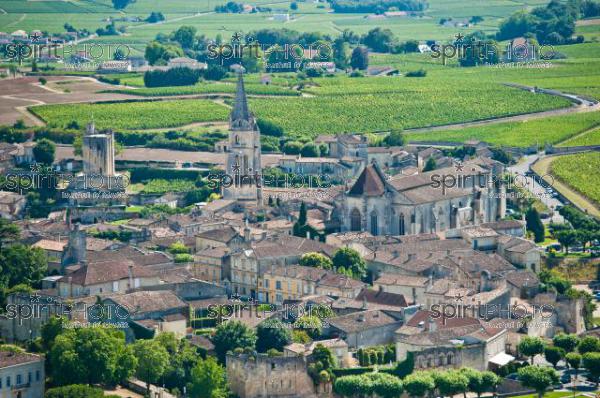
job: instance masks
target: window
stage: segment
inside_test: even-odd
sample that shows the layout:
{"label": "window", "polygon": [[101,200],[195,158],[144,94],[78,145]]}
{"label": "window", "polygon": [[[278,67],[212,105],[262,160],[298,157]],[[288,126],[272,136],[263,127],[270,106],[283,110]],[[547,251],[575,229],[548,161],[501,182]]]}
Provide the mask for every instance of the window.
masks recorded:
{"label": "window", "polygon": [[404,214],[401,214],[399,220],[399,235],[404,235],[405,233],[405,223]]}
{"label": "window", "polygon": [[40,381],[40,371],[38,370],[36,370],[36,377],[35,375],[36,381]]}
{"label": "window", "polygon": [[140,287],[140,280],[139,278],[135,278],[134,281],[134,288],[136,288]]}
{"label": "window", "polygon": [[6,385],[7,387],[11,387],[11,378],[9,375],[6,379]]}
{"label": "window", "polygon": [[281,281],[276,281],[276,288],[277,290],[281,290]]}
{"label": "window", "polygon": [[291,290],[291,284],[289,280],[287,283],[287,291],[290,292]]}
{"label": "window", "polygon": [[28,383],[31,383],[32,381],[32,373],[30,372],[28,372]]}
{"label": "window", "polygon": [[378,216],[376,211],[373,211],[371,214],[370,218],[371,220],[371,234],[375,236],[379,234],[378,227]]}
{"label": "window", "polygon": [[113,286],[112,288],[113,292],[118,292],[119,290],[119,281],[115,281],[113,282]]}
{"label": "window", "polygon": [[360,231],[361,229],[361,214],[359,210],[355,208],[354,208],[351,213],[350,217],[351,221],[351,231]]}
{"label": "window", "polygon": [[22,383],[22,375],[20,374],[19,373],[16,377],[16,385],[21,385]]}
{"label": "window", "polygon": [[266,279],[265,278],[264,283],[265,288],[269,288],[269,281],[270,280]]}

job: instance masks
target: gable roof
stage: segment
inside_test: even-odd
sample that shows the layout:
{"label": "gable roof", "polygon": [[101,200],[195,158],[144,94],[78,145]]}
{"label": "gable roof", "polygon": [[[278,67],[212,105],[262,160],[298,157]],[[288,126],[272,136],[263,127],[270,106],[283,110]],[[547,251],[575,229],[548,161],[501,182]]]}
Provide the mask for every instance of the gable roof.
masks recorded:
{"label": "gable roof", "polygon": [[75,271],[62,277],[59,281],[67,283],[70,279],[72,283],[82,286],[86,286],[103,283],[121,280],[129,278],[129,273],[130,267],[134,278],[156,276],[155,272],[143,267],[135,266],[133,261],[126,259],[94,262],[80,267]]}
{"label": "gable roof", "polygon": [[352,333],[382,327],[399,322],[398,320],[380,310],[368,310],[370,311],[365,311],[353,313],[332,318],[329,319],[329,324],[335,328],[346,333]]}
{"label": "gable roof", "polygon": [[385,178],[381,172],[380,172],[375,164],[369,164],[364,169],[348,193],[349,195],[362,196],[382,196],[385,192]]}

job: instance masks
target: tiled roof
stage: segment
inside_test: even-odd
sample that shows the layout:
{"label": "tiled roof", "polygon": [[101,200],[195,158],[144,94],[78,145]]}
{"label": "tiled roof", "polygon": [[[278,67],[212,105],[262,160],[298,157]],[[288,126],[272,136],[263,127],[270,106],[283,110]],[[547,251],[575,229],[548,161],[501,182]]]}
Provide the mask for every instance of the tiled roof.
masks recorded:
{"label": "tiled roof", "polygon": [[334,327],[346,333],[353,333],[378,328],[399,322],[399,321],[382,311],[376,310],[371,310],[369,311],[365,311],[353,313],[329,319],[329,324]]}
{"label": "tiled roof", "polygon": [[36,362],[43,360],[43,357],[34,354],[26,353],[21,353],[9,351],[0,351],[0,369],[2,368],[29,363]]}
{"label": "tiled roof", "polygon": [[146,268],[137,266],[130,260],[122,260],[116,260],[100,262],[93,262],[81,267],[70,274],[63,276],[60,281],[67,282],[71,277],[72,283],[83,286],[87,286],[97,284],[127,279],[129,278],[129,270],[130,266],[134,278],[156,276],[156,274]]}
{"label": "tiled roof", "polygon": [[132,293],[108,296],[107,298],[128,309],[131,314],[139,314],[153,312],[158,312],[176,309],[184,309],[189,308],[187,304],[171,291],[139,291]]}
{"label": "tiled roof", "polygon": [[196,237],[206,239],[212,240],[224,243],[228,243],[237,236],[240,236],[235,229],[230,226],[225,226],[227,227],[202,232],[196,235]]}
{"label": "tiled roof", "polygon": [[362,196],[382,196],[385,192],[385,178],[375,165],[371,164],[366,166],[348,193],[349,195]]}

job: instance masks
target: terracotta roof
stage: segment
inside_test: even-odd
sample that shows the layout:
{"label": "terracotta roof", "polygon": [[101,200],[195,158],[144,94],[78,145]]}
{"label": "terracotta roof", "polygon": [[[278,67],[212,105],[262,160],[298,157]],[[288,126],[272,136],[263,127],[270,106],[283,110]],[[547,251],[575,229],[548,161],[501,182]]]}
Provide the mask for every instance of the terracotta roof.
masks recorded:
{"label": "terracotta roof", "polygon": [[230,226],[225,226],[227,227],[202,232],[196,235],[196,237],[206,239],[212,240],[224,243],[228,243],[229,242],[239,235],[235,229]]}
{"label": "terracotta roof", "polygon": [[35,362],[42,361],[43,357],[33,354],[27,353],[23,353],[8,351],[0,351],[0,369],[12,366],[18,365]]}
{"label": "terracotta roof", "polygon": [[374,283],[382,285],[402,286],[417,287],[425,287],[428,283],[428,277],[410,276],[394,274],[381,274],[380,277],[375,280]]}
{"label": "terracotta roof", "polygon": [[405,299],[404,295],[376,290],[368,289],[364,288],[359,294],[356,298],[356,301],[365,300],[369,303],[373,303],[385,305],[390,306],[403,307],[407,307],[408,305]]}
{"label": "terracotta roof", "polygon": [[46,239],[42,239],[32,245],[32,247],[39,248],[45,250],[51,251],[62,252],[67,244],[66,240],[61,242],[53,240]]}
{"label": "terracotta roof", "polygon": [[172,292],[167,290],[163,291],[140,291],[131,293],[108,296],[107,298],[128,309],[132,315],[153,312],[167,311],[173,309],[187,309],[188,305]]}
{"label": "terracotta roof", "polygon": [[382,311],[376,310],[371,310],[369,311],[365,311],[353,313],[329,319],[329,324],[334,327],[346,333],[353,333],[363,331],[365,330],[378,328],[399,322],[399,321]]}
{"label": "terracotta roof", "polygon": [[72,283],[83,286],[86,286],[114,281],[121,280],[129,278],[129,266],[133,267],[132,271],[134,278],[156,276],[155,273],[143,267],[135,266],[131,260],[123,259],[100,262],[93,262],[81,267],[70,274],[63,276],[60,281],[67,282],[71,277]]}
{"label": "terracotta roof", "polygon": [[349,195],[364,196],[382,196],[385,192],[385,178],[375,165],[371,164],[365,167],[355,183],[348,193]]}
{"label": "terracotta roof", "polygon": [[507,282],[519,288],[526,287],[535,287],[539,285],[540,281],[536,274],[531,271],[527,270],[517,270],[507,274],[506,277]]}

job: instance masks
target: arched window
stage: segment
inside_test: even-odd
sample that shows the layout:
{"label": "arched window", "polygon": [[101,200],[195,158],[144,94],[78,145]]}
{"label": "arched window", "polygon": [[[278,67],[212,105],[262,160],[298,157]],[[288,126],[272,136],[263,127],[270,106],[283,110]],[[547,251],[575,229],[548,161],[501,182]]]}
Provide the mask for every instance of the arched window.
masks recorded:
{"label": "arched window", "polygon": [[379,234],[378,231],[378,216],[376,211],[372,211],[370,216],[371,230],[371,234],[375,236]]}
{"label": "arched window", "polygon": [[450,365],[453,363],[453,356],[450,352],[447,356],[447,364]]}
{"label": "arched window", "polygon": [[355,208],[354,208],[351,213],[350,217],[351,221],[351,231],[360,231],[361,229],[361,215],[359,210]]}
{"label": "arched window", "polygon": [[399,235],[405,235],[405,219],[404,214],[400,214],[399,221]]}
{"label": "arched window", "polygon": [[442,354],[441,354],[438,359],[438,366],[444,366],[445,362],[445,356]]}
{"label": "arched window", "polygon": [[235,134],[234,139],[235,144],[239,144],[239,137],[240,136],[236,135]]}

